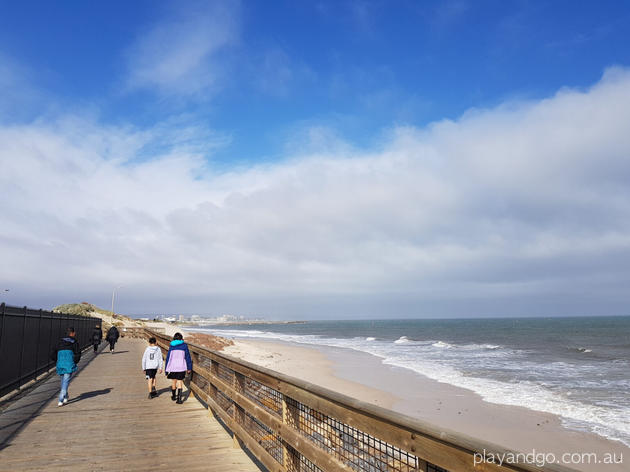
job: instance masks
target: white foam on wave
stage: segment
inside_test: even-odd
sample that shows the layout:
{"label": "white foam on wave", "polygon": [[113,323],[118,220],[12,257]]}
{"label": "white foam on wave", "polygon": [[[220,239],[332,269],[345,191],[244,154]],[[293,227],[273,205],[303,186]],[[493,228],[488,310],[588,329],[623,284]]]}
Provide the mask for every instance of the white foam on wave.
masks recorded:
{"label": "white foam on wave", "polygon": [[382,358],[385,364],[409,369],[434,380],[470,390],[478,394],[487,402],[524,407],[560,416],[566,427],[592,432],[607,438],[620,441],[630,447],[630,408],[586,404],[572,399],[570,390],[563,394],[551,390],[543,385],[532,381],[506,382],[489,378],[482,378],[464,374],[459,365],[496,365],[498,360],[517,369],[526,369],[533,372],[537,369],[548,370],[551,374],[554,369],[567,370],[567,365],[560,363],[556,365],[526,364],[518,356],[518,352],[491,344],[450,344],[441,340],[425,341],[413,341],[404,335],[393,342],[361,337],[346,339],[309,335],[285,334],[254,330],[249,331],[224,329],[197,329],[221,336],[245,339],[250,338],[274,340],[294,343],[347,348],[371,354]]}
{"label": "white foam on wave", "polygon": [[566,348],[570,351],[584,353],[591,353],[592,351],[593,350],[585,347],[568,347]]}
{"label": "white foam on wave", "polygon": [[480,395],[484,401],[506,405],[519,406],[560,416],[564,425],[571,428],[593,432],[607,438],[620,441],[630,447],[630,413],[629,409],[611,408],[585,404],[581,402],[571,400],[570,395],[563,395],[552,391],[537,383],[529,381],[523,381],[516,383],[511,383],[485,378],[467,376],[455,368],[421,361],[417,358],[407,359],[401,357],[384,359],[384,363],[407,368],[438,381],[470,390]]}

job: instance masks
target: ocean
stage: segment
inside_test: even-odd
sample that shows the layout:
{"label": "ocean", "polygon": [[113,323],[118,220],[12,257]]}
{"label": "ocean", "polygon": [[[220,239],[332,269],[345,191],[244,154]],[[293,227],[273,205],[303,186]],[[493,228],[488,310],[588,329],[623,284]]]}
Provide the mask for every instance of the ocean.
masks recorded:
{"label": "ocean", "polygon": [[386,364],[406,368],[435,380],[471,390],[488,402],[519,406],[559,415],[566,428],[595,433],[630,446],[630,317],[576,317],[558,318],[411,320],[323,321],[314,321],[301,324],[270,324],[255,326],[201,326],[193,329],[233,339],[254,339],[354,349],[377,356]]}

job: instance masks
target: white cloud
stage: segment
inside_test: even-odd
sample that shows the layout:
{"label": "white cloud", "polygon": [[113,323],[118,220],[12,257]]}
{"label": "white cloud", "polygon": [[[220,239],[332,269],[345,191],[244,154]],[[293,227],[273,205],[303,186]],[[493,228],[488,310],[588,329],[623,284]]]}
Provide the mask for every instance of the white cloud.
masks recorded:
{"label": "white cloud", "polygon": [[[286,161],[219,172],[208,166],[202,150],[182,139],[149,160],[138,159],[155,140],[165,141],[163,125],[149,130],[107,127],[75,118],[0,128],[1,199],[0,260],[12,270],[2,272],[0,283],[23,290],[77,299],[106,295],[110,286],[126,284],[120,302],[130,310],[259,311],[289,316],[311,315],[327,310],[347,314],[529,314],[538,309],[551,313],[584,311],[596,307],[613,312],[627,305],[630,279],[630,140],[630,71],[611,68],[599,83],[587,90],[563,90],[546,100],[507,104],[490,110],[472,110],[456,121],[441,121],[424,128],[397,128],[379,150],[363,152],[342,144],[334,133],[314,131],[317,147],[296,148]],[[198,143],[194,128],[187,136]],[[321,144],[332,135],[332,146]]]}
{"label": "white cloud", "polygon": [[222,51],[238,39],[238,30],[239,2],[235,1],[209,3],[203,2],[179,2],[176,8],[142,35],[130,49],[128,53],[128,74],[127,85],[132,89],[147,88],[168,96],[193,96],[197,98],[212,95],[221,85],[225,65],[217,59]]}

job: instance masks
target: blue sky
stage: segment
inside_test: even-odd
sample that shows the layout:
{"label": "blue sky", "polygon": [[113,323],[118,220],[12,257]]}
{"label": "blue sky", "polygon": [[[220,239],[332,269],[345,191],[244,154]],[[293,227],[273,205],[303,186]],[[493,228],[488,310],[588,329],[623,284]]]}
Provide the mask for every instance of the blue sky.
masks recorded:
{"label": "blue sky", "polygon": [[[435,2],[221,2],[229,19],[225,42],[201,61],[205,63],[189,77],[212,70],[217,80],[199,87],[163,88],[145,82],[129,88],[129,75],[134,66],[134,46],[159,25],[172,23],[175,33],[180,24],[200,18],[200,26],[212,28],[216,7],[210,2],[167,3],[163,2],[118,2],[92,3],[6,2],[0,22],[0,41],[3,53],[19,63],[31,85],[51,96],[59,107],[91,107],[102,121],[144,126],[185,113],[188,120],[201,121],[229,139],[230,144],[215,152],[213,158],[223,163],[276,159],[283,156],[287,139],[313,126],[327,127],[361,147],[375,145],[380,134],[393,126],[409,124],[419,126],[444,118],[456,118],[469,108],[490,107],[508,99],[545,97],[562,87],[587,86],[595,82],[607,66],[629,63],[630,8],[622,2],[527,2],[523,1]],[[38,102],[18,113],[27,120],[41,112],[43,104]]]}
{"label": "blue sky", "polygon": [[1,184],[8,192],[0,207],[5,222],[0,233],[0,255],[21,269],[0,275],[0,283],[11,288],[9,303],[47,306],[82,299],[106,305],[110,286],[125,285],[119,301],[128,312],[241,312],[283,317],[442,316],[624,314],[630,272],[627,190],[622,182],[629,173],[626,105],[630,94],[630,6],[624,2],[430,1],[356,1],[325,2],[5,2],[0,19],[0,144]]}

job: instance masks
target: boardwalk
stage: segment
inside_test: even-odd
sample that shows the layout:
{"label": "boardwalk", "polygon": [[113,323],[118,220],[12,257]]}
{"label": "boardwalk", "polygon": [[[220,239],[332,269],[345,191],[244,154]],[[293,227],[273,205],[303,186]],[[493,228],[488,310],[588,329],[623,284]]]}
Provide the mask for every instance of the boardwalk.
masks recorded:
{"label": "boardwalk", "polygon": [[[133,339],[123,339],[117,345],[117,351],[113,356],[105,349],[75,377],[70,386],[70,401],[66,406],[58,407],[56,397],[49,400],[33,420],[9,439],[0,452],[0,471],[46,470],[119,471],[163,470],[253,472],[260,470],[242,450],[233,448],[233,439],[213,417],[208,417],[207,411],[193,396],[181,406],[171,402],[167,378],[158,374],[159,397],[151,400],[147,399],[146,383],[140,367],[140,361],[146,342]],[[45,394],[50,398],[51,386]]]}

